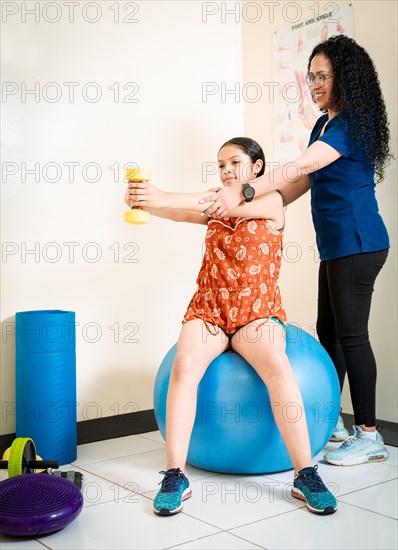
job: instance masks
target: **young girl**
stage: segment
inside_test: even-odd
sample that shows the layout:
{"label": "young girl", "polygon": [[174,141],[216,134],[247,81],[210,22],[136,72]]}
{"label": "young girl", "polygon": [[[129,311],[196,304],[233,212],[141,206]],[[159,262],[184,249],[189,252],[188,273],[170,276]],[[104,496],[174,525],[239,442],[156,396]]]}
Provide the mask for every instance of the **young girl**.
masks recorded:
{"label": "young girl", "polygon": [[[284,219],[283,199],[276,190],[252,201],[248,195],[247,204],[236,207],[226,218],[202,216],[203,204],[198,204],[208,193],[165,193],[148,183],[130,183],[124,199],[131,206],[140,206],[155,215],[177,221],[207,224],[206,250],[197,280],[198,287],[185,314],[170,378],[167,401],[166,430],[167,470],[154,503],[154,512],[161,515],[172,515],[182,511],[182,501],[192,496],[185,466],[190,439],[196,412],[196,401],[198,385],[208,366],[218,355],[231,348],[249,362],[267,386],[271,401],[281,404],[274,411],[275,420],[286,445],[295,470],[292,495],[305,501],[310,511],[322,514],[330,514],[336,511],[336,500],[323,483],[311,461],[310,446],[305,414],[295,423],[286,421],[281,414],[285,404],[293,401],[304,411],[301,394],[285,351],[285,331],[286,315],[282,305],[278,284],[278,278],[281,262]],[[264,173],[265,162],[262,148],[250,138],[234,138],[225,143],[218,152],[219,173],[222,184],[227,187],[237,186]],[[203,342],[203,330],[208,330],[208,337]],[[244,337],[254,330],[257,336]]]}

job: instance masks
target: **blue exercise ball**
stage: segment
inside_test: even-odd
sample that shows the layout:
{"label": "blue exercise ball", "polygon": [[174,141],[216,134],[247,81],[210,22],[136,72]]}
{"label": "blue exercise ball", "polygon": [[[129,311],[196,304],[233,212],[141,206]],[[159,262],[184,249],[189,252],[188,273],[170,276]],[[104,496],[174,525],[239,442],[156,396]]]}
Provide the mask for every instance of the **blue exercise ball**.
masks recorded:
{"label": "blue exercise ball", "polygon": [[[209,366],[198,387],[197,408],[195,421],[190,442],[187,462],[193,466],[210,471],[235,474],[264,474],[292,469],[293,465],[273,417],[272,409],[280,404],[271,404],[267,388],[255,371],[240,355],[232,351],[227,351],[218,356]],[[337,421],[340,410],[340,385],[334,365],[326,351],[318,341],[308,333],[294,325],[288,325],[286,333],[287,355],[301,390],[310,438],[312,457],[321,451],[329,440]],[[177,347],[176,343],[164,357],[156,377],[154,392],[154,412],[161,435],[166,438],[166,403],[170,374]],[[302,412],[296,403],[288,403],[283,408],[284,418],[291,422],[297,421]]]}

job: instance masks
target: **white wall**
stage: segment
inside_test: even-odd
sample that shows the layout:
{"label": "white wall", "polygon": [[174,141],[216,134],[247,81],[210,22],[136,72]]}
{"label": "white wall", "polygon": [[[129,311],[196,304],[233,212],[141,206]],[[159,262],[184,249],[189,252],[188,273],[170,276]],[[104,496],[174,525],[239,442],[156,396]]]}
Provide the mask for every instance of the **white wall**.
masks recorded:
{"label": "white wall", "polygon": [[[377,417],[385,420],[398,421],[397,386],[397,348],[396,344],[397,324],[397,161],[393,160],[389,165],[384,182],[377,187],[377,196],[380,210],[390,234],[391,247],[388,259],[376,282],[369,327],[371,341],[378,365],[377,402]],[[318,262],[310,210],[310,198],[308,194],[287,208],[284,262],[281,274],[281,291],[289,320],[296,323],[315,336]],[[353,36],[370,54],[377,68],[389,115],[391,136],[391,149],[397,158],[397,81],[396,77],[397,57],[397,5],[394,1],[353,1]],[[290,2],[281,2],[271,11],[263,7],[256,24],[250,21],[256,19],[255,10],[248,11],[246,18],[242,16],[243,50],[243,82],[273,82],[273,58],[272,41],[276,29],[286,27],[289,23],[284,17],[284,8]],[[274,106],[268,94],[264,93],[258,103],[243,102],[245,117],[245,133],[262,143],[268,161],[275,161],[274,134]],[[327,6],[335,11],[335,6],[341,2],[317,3],[302,1],[290,3],[300,7],[303,19],[313,18],[314,10],[319,9],[321,14]],[[343,394],[343,410],[348,413],[352,411],[347,382]],[[287,15],[293,20],[297,10],[291,8]]]}
{"label": "white wall", "polygon": [[[243,133],[243,111],[240,103],[221,103],[212,97],[202,101],[202,83],[241,82],[241,25],[226,24],[215,18],[203,22],[202,2],[137,2],[138,12],[133,13],[134,3],[120,2],[120,23],[115,22],[115,2],[97,2],[81,2],[72,15],[63,2],[53,3],[15,2],[6,4],[19,6],[17,13],[3,13],[3,79],[8,95],[3,96],[2,271],[2,347],[1,398],[4,414],[15,400],[13,317],[16,311],[39,309],[65,309],[77,312],[77,348],[78,421],[153,408],[152,397],[154,379],[161,360],[178,337],[181,320],[195,288],[195,279],[201,262],[204,227],[169,222],[153,218],[148,226],[134,227],[123,222],[124,165],[130,161],[152,169],[154,182],[164,189],[195,191],[218,184],[216,176],[202,181],[202,162],[216,162],[218,147],[229,138]],[[15,431],[15,415],[7,413],[2,419],[2,434]],[[137,83],[140,91],[130,98],[139,101],[135,103],[124,102],[135,88],[122,89],[127,82]],[[77,163],[74,176],[69,180],[68,163]],[[39,5],[35,15],[24,14],[23,5],[31,10]],[[24,171],[33,168],[37,162],[38,178]],[[115,82],[120,86],[120,101],[115,101]],[[36,88],[39,96],[26,95],[24,90]],[[76,82],[74,100],[70,101],[71,83]],[[138,22],[122,22],[129,16]],[[34,249],[37,256],[25,252]],[[130,337],[138,342],[125,342]]]}

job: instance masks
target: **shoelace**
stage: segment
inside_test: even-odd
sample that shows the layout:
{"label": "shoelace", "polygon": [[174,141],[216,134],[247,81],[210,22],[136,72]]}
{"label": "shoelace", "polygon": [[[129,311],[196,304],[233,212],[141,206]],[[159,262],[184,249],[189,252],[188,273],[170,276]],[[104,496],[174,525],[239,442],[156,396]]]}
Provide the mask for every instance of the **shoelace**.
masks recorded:
{"label": "shoelace", "polygon": [[341,446],[341,448],[346,448],[353,444],[356,440],[357,441],[363,437],[362,433],[358,431],[355,431],[355,433],[345,440]]}
{"label": "shoelace", "polygon": [[356,433],[355,435],[353,435],[348,438],[342,443],[341,448],[346,448],[348,447],[360,438]]}
{"label": "shoelace", "polygon": [[319,492],[328,491],[322,480],[317,472],[318,468],[318,465],[316,465],[307,473],[302,474],[306,481],[307,486],[311,492]]}
{"label": "shoelace", "polygon": [[160,471],[159,473],[165,475],[164,479],[158,484],[161,484],[161,488],[162,492],[167,493],[172,493],[177,492],[180,486],[181,482],[183,478],[183,474],[179,468],[174,468],[176,469],[171,469],[167,471]]}

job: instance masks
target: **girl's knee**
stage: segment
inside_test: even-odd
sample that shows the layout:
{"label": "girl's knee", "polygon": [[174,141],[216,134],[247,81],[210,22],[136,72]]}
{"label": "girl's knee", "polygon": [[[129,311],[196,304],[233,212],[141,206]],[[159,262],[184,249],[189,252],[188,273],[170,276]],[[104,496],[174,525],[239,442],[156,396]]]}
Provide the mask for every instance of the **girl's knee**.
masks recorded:
{"label": "girl's knee", "polygon": [[287,374],[290,375],[292,371],[287,355],[283,351],[278,353],[274,353],[272,356],[268,357],[264,364],[263,368],[265,375],[268,379],[273,379],[283,377]]}
{"label": "girl's knee", "polygon": [[[193,382],[196,377],[195,361],[193,356],[190,353],[181,352],[176,354],[172,367],[171,375],[176,379],[191,379]],[[196,364],[197,367],[197,361]]]}

